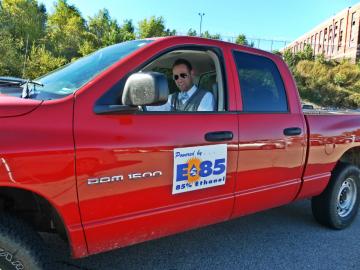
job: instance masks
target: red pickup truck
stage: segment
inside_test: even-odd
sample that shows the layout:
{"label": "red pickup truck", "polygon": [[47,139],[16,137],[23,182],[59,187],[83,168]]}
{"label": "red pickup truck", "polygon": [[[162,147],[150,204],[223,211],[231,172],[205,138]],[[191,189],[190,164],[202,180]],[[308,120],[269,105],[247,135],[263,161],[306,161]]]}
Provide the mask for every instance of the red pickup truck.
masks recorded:
{"label": "red pickup truck", "polygon": [[[74,257],[82,257],[223,221],[307,198],[312,198],[312,208],[316,221],[336,229],[346,228],[354,219],[359,208],[360,178],[360,117],[356,115],[338,115],[315,112],[304,115],[295,83],[287,66],[279,56],[252,48],[220,41],[191,37],[167,37],[131,41],[107,47],[40,78],[36,81],[25,81],[18,96],[0,95],[0,205],[2,212],[0,219],[0,266],[5,269],[43,269],[48,261],[45,249],[38,232],[56,232],[67,241]],[[171,68],[174,61],[180,57],[189,60],[194,68],[196,85],[213,93],[217,110],[198,112],[147,111],[145,106],[165,104],[169,93],[176,91],[171,76]]]}

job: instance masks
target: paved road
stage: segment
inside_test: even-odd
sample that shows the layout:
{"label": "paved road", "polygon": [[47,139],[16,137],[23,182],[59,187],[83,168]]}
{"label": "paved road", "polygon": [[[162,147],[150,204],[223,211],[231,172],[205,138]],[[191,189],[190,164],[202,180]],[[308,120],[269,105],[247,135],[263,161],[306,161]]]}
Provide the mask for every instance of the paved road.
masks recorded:
{"label": "paved road", "polygon": [[351,227],[342,231],[335,231],[320,226],[312,218],[310,206],[310,201],[302,201],[289,205],[227,222],[145,243],[77,260],[68,259],[66,246],[56,237],[46,237],[47,243],[58,251],[58,268],[66,270],[93,270],[97,269],[106,270],[123,269],[127,270],[152,269],[190,270],[197,269],[282,269],[290,270],[303,269],[316,269],[337,270],[360,269],[360,216]]}

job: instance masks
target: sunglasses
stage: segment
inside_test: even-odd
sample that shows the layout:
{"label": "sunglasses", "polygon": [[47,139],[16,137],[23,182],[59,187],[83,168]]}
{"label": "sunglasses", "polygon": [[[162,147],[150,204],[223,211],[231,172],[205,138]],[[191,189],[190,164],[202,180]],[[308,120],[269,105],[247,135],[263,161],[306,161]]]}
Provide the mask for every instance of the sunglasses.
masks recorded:
{"label": "sunglasses", "polygon": [[180,73],[179,75],[177,74],[173,75],[173,80],[177,81],[180,77],[183,79],[187,78],[189,75],[190,74],[184,73]]}

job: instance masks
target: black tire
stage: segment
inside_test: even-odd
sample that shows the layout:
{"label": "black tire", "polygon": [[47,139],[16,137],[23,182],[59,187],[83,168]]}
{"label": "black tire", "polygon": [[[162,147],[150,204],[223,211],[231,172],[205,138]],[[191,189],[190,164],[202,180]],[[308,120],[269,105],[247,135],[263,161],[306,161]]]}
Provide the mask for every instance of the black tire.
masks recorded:
{"label": "black tire", "polygon": [[20,270],[25,269],[37,270],[50,269],[47,253],[42,240],[38,234],[28,225],[18,219],[8,215],[1,214],[0,219],[0,270]]}
{"label": "black tire", "polygon": [[321,224],[334,229],[343,229],[347,227],[352,223],[356,216],[358,211],[360,199],[360,171],[358,167],[345,163],[339,163],[334,170],[331,177],[328,185],[324,192],[318,196],[312,198],[312,213],[316,220]]}

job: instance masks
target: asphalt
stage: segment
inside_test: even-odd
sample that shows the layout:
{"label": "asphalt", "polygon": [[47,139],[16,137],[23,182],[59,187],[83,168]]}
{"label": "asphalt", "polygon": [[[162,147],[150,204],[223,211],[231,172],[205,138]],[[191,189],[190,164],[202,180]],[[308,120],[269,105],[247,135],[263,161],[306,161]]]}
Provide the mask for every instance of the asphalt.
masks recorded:
{"label": "asphalt", "polygon": [[282,269],[290,270],[307,269],[345,270],[352,269],[360,270],[360,217],[347,229],[340,231],[329,229],[317,224],[313,218],[311,212],[310,201],[306,200],[223,223],[128,247],[76,260],[68,258],[69,251],[64,242],[55,236],[47,235],[43,236],[47,243],[56,253],[54,269],[74,270],[81,269],[85,270],[144,269],[178,270],[207,269]]}

